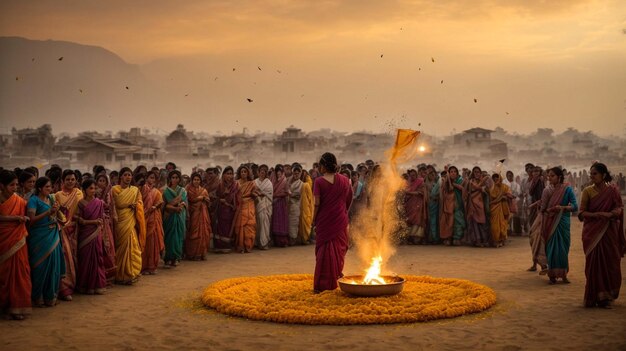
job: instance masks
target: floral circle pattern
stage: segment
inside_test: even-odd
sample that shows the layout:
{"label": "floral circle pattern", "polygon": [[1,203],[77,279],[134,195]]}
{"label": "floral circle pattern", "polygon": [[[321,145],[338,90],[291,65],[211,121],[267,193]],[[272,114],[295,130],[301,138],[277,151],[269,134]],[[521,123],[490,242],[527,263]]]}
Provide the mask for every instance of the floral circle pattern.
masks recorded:
{"label": "floral circle pattern", "polygon": [[409,323],[456,317],[485,310],[496,304],[496,293],[489,287],[465,280],[419,276],[402,276],[406,280],[404,289],[400,294],[392,296],[359,298],[346,295],[338,289],[317,294],[313,293],[313,276],[306,274],[294,274],[235,278],[219,281],[208,286],[203,293],[202,298],[204,305],[221,313],[250,319],[283,323],[320,325],[336,325]]}

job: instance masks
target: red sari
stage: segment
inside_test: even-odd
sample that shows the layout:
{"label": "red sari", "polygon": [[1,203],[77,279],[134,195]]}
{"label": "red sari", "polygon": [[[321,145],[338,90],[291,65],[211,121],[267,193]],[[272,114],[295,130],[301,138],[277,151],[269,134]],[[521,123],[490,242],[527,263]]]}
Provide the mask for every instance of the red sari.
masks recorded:
{"label": "red sari", "polygon": [[[0,309],[5,310],[10,314],[29,314],[31,311],[31,291],[32,289],[30,271],[30,266],[26,241],[28,233],[24,224],[16,221],[9,222],[0,222]],[[10,198],[0,205],[0,215],[5,216],[24,216],[26,213],[26,204],[24,200],[15,193]]]}
{"label": "red sari", "polygon": [[618,298],[622,279],[620,263],[626,248],[626,241],[624,237],[623,214],[623,203],[618,189],[614,186],[608,186],[599,193],[592,185],[584,190],[581,205],[581,212],[612,212],[618,216],[610,219],[603,217],[589,217],[584,219],[582,235],[583,247],[585,254],[585,268],[586,282],[584,300],[585,306],[592,307],[601,302],[608,302]]}
{"label": "red sari", "polygon": [[410,226],[418,226],[424,228],[426,227],[427,219],[426,192],[423,178],[418,178],[409,185],[406,191],[412,193],[417,192],[417,195],[409,194],[406,195],[404,204],[407,218],[407,224]]}
{"label": "red sari", "polygon": [[206,200],[196,200],[200,195],[207,199],[209,195],[206,189],[202,187],[197,188],[192,185],[188,185],[186,189],[189,203],[189,209],[190,223],[185,241],[185,255],[187,259],[201,258],[204,259],[209,248],[212,237],[211,220],[210,221],[209,211]]}
{"label": "red sari", "polygon": [[314,196],[319,199],[319,205],[315,220],[316,230],[316,245],[315,249],[316,261],[314,280],[314,290],[320,292],[326,290],[333,290],[337,288],[337,280],[341,277],[346,253],[349,245],[348,226],[349,221],[348,213],[353,197],[352,188],[348,179],[344,176],[335,173],[333,185],[323,177],[318,177],[314,184]]}
{"label": "red sari", "polygon": [[[162,215],[159,207],[163,202],[161,192],[157,189],[147,184],[142,187],[142,197],[144,205],[144,211],[146,223],[146,242],[144,250],[142,252],[142,273],[153,274],[156,272],[162,253],[165,248],[164,243],[164,236]],[[151,208],[156,206],[156,210]]]}

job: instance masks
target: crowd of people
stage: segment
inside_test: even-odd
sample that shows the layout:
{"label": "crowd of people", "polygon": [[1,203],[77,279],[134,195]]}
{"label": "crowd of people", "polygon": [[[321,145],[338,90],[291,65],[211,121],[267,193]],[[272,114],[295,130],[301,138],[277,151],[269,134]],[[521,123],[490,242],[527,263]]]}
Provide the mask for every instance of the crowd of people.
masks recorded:
{"label": "crowd of people", "polygon": [[[171,161],[164,168],[140,166],[111,172],[98,164],[86,173],[53,165],[41,177],[36,167],[0,171],[0,307],[15,319],[23,319],[33,306],[54,306],[59,299],[71,302],[73,293],[101,294],[113,284],[134,284],[143,275],[156,274],[163,260],[163,267],[174,268],[183,260],[206,260],[208,252],[249,254],[252,250],[315,243],[316,262],[314,291],[335,289],[349,245],[348,222],[358,220],[360,211],[369,206],[369,189],[381,175],[380,166],[369,160],[358,165],[338,164],[334,155],[327,153],[307,171],[299,163],[274,165],[241,164],[236,170],[232,166],[195,169],[190,175],[182,174]],[[405,187],[397,195],[398,211],[405,224],[398,234],[399,241],[406,244],[490,247],[504,247],[509,235],[529,235],[533,263],[528,270],[547,274],[550,283],[567,282],[571,214],[577,213],[583,223],[583,242],[586,258],[585,306],[607,307],[618,295],[621,282],[620,261],[626,248],[623,225],[623,206],[619,190],[604,164],[594,163],[585,179],[555,166],[546,170],[531,164],[526,165],[525,174],[515,177],[512,171],[487,173],[478,167],[460,170],[451,164],[438,171],[434,165],[421,164],[404,172]]]}

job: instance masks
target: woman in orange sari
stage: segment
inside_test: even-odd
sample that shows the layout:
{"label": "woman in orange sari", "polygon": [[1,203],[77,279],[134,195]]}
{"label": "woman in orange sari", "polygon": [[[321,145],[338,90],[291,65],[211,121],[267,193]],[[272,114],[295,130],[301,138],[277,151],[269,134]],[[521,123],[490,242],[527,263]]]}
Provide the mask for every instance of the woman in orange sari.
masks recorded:
{"label": "woman in orange sari", "polygon": [[146,229],[142,196],[138,188],[130,185],[132,178],[132,173],[129,167],[123,167],[119,174],[119,178],[120,184],[112,187],[112,197],[115,204],[117,216],[117,221],[115,224],[115,244],[117,269],[115,282],[119,284],[131,285],[136,282],[139,278],[142,267],[142,259],[141,252],[145,247]]}
{"label": "woman in orange sari", "polygon": [[189,214],[190,226],[189,224],[185,244],[185,255],[187,259],[194,260],[205,260],[212,238],[212,234],[211,221],[208,207],[210,200],[208,192],[202,185],[201,173],[195,172],[191,176],[191,183],[186,187],[189,206]]}
{"label": "woman in orange sari", "polygon": [[76,224],[73,217],[77,213],[79,201],[84,197],[82,191],[76,187],[77,181],[76,175],[74,171],[70,169],[66,169],[62,174],[62,189],[55,194],[55,200],[60,206],[59,210],[63,213],[67,221],[63,226],[61,234],[63,251],[65,256],[65,261],[66,273],[61,282],[61,288],[59,294],[61,299],[67,301],[71,301],[76,284],[77,244],[77,237]]}
{"label": "woman in orange sari", "polygon": [[142,274],[147,275],[151,275],[156,274],[161,255],[164,249],[164,233],[163,229],[161,209],[163,205],[162,193],[157,188],[159,176],[157,172],[152,171],[147,173],[146,181],[142,188],[142,196],[144,207],[144,211],[146,223],[146,242],[144,250],[142,252]]}
{"label": "woman in orange sari", "polygon": [[612,178],[606,166],[600,162],[591,166],[590,177],[593,184],[583,190],[579,216],[580,220],[584,221],[582,235],[583,247],[585,255],[585,270],[586,282],[584,300],[585,307],[593,307],[610,308],[613,301],[618,298],[622,282],[621,265],[621,260],[626,252],[626,240],[624,236],[623,213],[623,203],[618,188],[614,185],[610,185]]}
{"label": "woman in orange sari", "polygon": [[7,312],[16,320],[23,320],[25,314],[31,314],[31,288],[32,290],[28,250],[25,239],[28,235],[25,224],[30,220],[26,215],[26,202],[16,194],[18,179],[14,172],[3,170],[0,174],[0,309]]}
{"label": "woman in orange sari", "polygon": [[259,195],[259,190],[253,180],[251,171],[245,166],[240,166],[237,171],[238,184],[237,199],[237,211],[235,215],[235,225],[234,229],[237,251],[241,253],[247,253],[251,252],[254,245],[256,233],[256,212],[254,198]]}
{"label": "woman in orange sari", "polygon": [[492,243],[497,247],[502,247],[506,241],[508,233],[508,227],[510,212],[508,200],[513,198],[509,187],[502,183],[502,177],[498,174],[493,174],[492,177],[494,184],[489,191],[490,199],[489,203],[490,211],[490,217],[489,215]]}

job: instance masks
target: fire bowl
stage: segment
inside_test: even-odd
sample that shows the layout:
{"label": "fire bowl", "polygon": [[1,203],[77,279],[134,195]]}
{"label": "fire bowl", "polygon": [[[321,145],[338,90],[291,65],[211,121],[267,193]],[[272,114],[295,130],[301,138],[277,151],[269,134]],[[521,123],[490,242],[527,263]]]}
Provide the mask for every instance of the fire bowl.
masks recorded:
{"label": "fire bowl", "polygon": [[363,280],[364,276],[360,275],[355,275],[351,276],[345,276],[339,279],[338,282],[340,288],[343,292],[353,296],[368,297],[373,297],[391,295],[399,294],[403,289],[405,281],[404,279],[398,276],[382,276],[386,283],[374,285],[366,284],[360,284]]}

